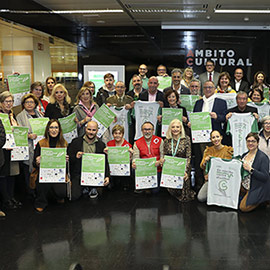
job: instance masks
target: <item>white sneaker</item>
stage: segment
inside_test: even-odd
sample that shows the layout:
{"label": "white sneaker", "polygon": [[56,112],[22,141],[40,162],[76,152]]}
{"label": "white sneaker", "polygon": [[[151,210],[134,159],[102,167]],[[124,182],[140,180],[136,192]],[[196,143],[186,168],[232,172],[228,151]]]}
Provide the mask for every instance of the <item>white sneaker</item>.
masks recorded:
{"label": "white sneaker", "polygon": [[91,190],[89,194],[89,196],[92,200],[93,199],[98,197],[98,193],[96,188],[95,188],[91,189]]}

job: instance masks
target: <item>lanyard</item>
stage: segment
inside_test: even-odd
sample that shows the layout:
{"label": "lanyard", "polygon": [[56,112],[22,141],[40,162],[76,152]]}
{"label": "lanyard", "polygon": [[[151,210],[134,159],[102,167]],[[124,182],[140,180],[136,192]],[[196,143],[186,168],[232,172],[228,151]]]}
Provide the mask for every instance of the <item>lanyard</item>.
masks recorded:
{"label": "lanyard", "polygon": [[176,155],[177,151],[180,141],[180,136],[178,140],[177,139],[177,144],[175,150],[173,148],[173,137],[171,140],[172,156],[174,157]]}

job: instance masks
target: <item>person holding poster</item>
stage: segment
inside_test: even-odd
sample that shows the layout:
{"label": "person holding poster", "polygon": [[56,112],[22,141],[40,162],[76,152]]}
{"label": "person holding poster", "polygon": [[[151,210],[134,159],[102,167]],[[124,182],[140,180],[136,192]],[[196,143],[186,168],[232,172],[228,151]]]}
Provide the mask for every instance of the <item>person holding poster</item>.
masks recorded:
{"label": "person holding poster", "polygon": [[[0,187],[3,203],[3,207],[7,209],[15,209],[21,206],[22,204],[14,198],[15,178],[16,175],[19,175],[20,171],[19,166],[19,162],[15,161],[11,161],[11,148],[6,148],[8,149],[3,149],[4,157],[4,163],[0,171]],[[9,91],[5,91],[0,94],[0,113],[7,114],[10,126],[18,126],[16,118],[12,110],[14,102],[14,97]]]}
{"label": "person holding poster", "polygon": [[136,164],[135,160],[138,158],[156,158],[156,161],[155,166],[157,167],[158,188],[153,189],[153,193],[159,191],[159,186],[161,175],[161,168],[163,161],[164,154],[163,153],[163,141],[160,137],[153,135],[154,131],[154,127],[152,123],[150,122],[146,122],[142,124],[141,129],[143,136],[137,140],[134,144],[133,148],[134,152],[133,155],[132,168],[136,170]]}
{"label": "person holding poster", "polygon": [[[41,159],[42,159],[41,152],[41,148],[67,148],[67,143],[63,137],[62,129],[59,121],[55,119],[51,119],[47,124],[44,136],[45,138],[39,141],[34,151],[33,166],[34,168],[31,174],[30,179],[30,188],[36,189],[36,198],[34,204],[35,210],[40,213],[44,211],[48,204],[48,197],[52,194],[55,199],[56,199],[58,203],[64,203],[64,199],[67,194],[67,189],[65,183],[40,183],[38,179],[39,179],[39,174]],[[66,154],[66,161],[68,162],[69,158]]]}
{"label": "person holding poster", "polygon": [[32,173],[33,165],[32,167],[34,152],[34,147],[33,140],[37,138],[37,134],[33,134],[31,126],[29,120],[30,119],[37,118],[41,118],[43,117],[41,113],[37,109],[37,107],[39,103],[38,99],[34,95],[30,93],[23,96],[21,101],[22,109],[23,109],[17,116],[17,120],[19,125],[28,128],[28,138],[29,156],[29,160],[23,161],[23,168],[26,185],[27,193],[32,194],[31,190],[29,188],[29,178],[31,171]]}
{"label": "person holding poster", "polygon": [[[204,152],[202,160],[200,165],[203,170],[205,170],[207,162],[209,161],[211,157],[217,157],[225,159],[231,159],[233,156],[233,147],[224,145],[221,143],[223,138],[219,131],[215,130],[213,130],[210,135],[213,146],[207,147],[206,148]],[[208,182],[208,174],[204,174],[205,183],[204,183],[199,192],[197,197],[200,202],[204,202],[207,200]]]}
{"label": "person holding poster", "polygon": [[91,89],[87,87],[82,87],[79,91],[76,98],[75,106],[73,111],[77,114],[76,115],[78,122],[78,126],[77,130],[78,132],[78,136],[83,136],[85,132],[85,126],[88,122],[92,120],[92,118],[97,110],[99,109],[99,107],[93,99],[93,95]]}
{"label": "person holding poster", "polygon": [[[81,185],[82,159],[84,153],[89,153],[104,154],[105,156],[105,171],[104,186],[107,186],[109,183],[109,175],[110,177],[107,155],[104,153],[105,145],[102,140],[97,137],[98,129],[98,125],[96,121],[91,121],[86,124],[85,131],[85,136],[76,138],[68,145],[68,154],[70,158],[70,166],[71,180],[72,184],[71,187],[72,199],[74,200],[78,199],[82,196],[83,192],[83,188]],[[90,189],[89,196],[91,198],[97,198],[97,196],[102,194],[102,187],[96,188],[95,187]]]}
{"label": "person holding poster", "polygon": [[269,142],[270,134],[270,116],[268,115],[263,118],[261,122],[262,124],[262,129],[259,133],[260,140],[259,141],[259,149],[263,152],[270,158],[270,146]]}
{"label": "person holding poster", "polygon": [[[218,130],[222,135],[223,131],[222,126],[225,122],[225,118],[227,111],[227,105],[225,101],[216,97],[215,92],[215,85],[213,81],[206,81],[203,86],[203,91],[204,95],[202,99],[197,100],[194,107],[193,112],[209,112],[211,118],[212,130]],[[203,153],[208,143],[201,143],[199,144],[193,144],[193,154],[195,157],[194,161],[195,173],[196,182],[195,187],[196,190],[199,190],[203,184],[204,180],[203,173],[200,167],[200,164],[202,159]]]}
{"label": "person holding poster", "polygon": [[56,84],[56,79],[53,77],[47,77],[45,83],[45,89],[43,99],[48,102],[51,100],[49,100],[52,93],[52,91],[54,87]]}
{"label": "person holding poster", "polygon": [[71,99],[66,88],[61,84],[56,84],[53,89],[50,98],[50,103],[47,105],[45,113],[45,117],[49,117],[51,119],[56,119],[65,117],[71,114],[72,110],[70,105],[71,101]]}
{"label": "person holding poster", "polygon": [[48,102],[47,101],[43,99],[44,93],[44,87],[41,82],[34,82],[33,84],[32,82],[30,89],[30,93],[31,93],[37,98],[39,103],[38,102],[37,110],[44,116],[46,108],[48,104]]}
{"label": "person holding poster", "polygon": [[[0,171],[1,173],[1,169],[4,163],[4,154],[2,148],[4,145],[6,140],[6,136],[4,127],[1,120],[0,121]],[[5,214],[0,208],[0,217],[4,217],[5,215]],[[1,188],[1,184],[0,187],[0,194],[2,194]],[[0,181],[2,180],[0,175]]]}
{"label": "person holding poster", "polygon": [[269,163],[269,158],[265,153],[258,149],[260,139],[258,134],[250,132],[246,137],[248,152],[243,154],[242,158],[243,164],[243,168],[250,173],[242,181],[240,193],[240,196],[243,197],[240,203],[239,209],[244,212],[249,212],[253,210],[260,205],[260,204],[270,200],[270,186]]}
{"label": "person holding poster", "polygon": [[[176,189],[168,188],[168,192],[177,199],[181,202],[187,202],[193,200],[195,196],[195,192],[191,188],[190,178],[191,166],[191,145],[190,138],[186,135],[183,127],[181,121],[175,118],[170,124],[166,135],[166,139],[164,141],[164,155],[183,158],[187,159],[183,187],[182,189]],[[164,161],[166,163],[166,157]]]}

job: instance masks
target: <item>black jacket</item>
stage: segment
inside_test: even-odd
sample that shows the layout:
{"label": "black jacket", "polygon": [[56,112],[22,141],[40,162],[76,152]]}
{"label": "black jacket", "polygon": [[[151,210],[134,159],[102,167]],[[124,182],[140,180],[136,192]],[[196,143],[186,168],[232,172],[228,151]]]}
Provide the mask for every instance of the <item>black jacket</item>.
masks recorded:
{"label": "black jacket", "polygon": [[[237,92],[242,91],[246,92],[247,93],[249,92],[250,88],[249,83],[247,81],[243,81],[243,79],[240,84],[239,90]],[[233,79],[230,84],[233,90],[234,89],[236,91],[235,86],[235,80]]]}
{"label": "black jacket", "polygon": [[[56,105],[56,103],[49,103],[46,108],[45,113],[45,117],[48,117],[50,119],[57,119],[62,118],[67,116],[63,116],[61,112],[60,107],[59,109]],[[70,105],[68,105],[69,107],[69,111],[68,115],[72,113],[72,110]]]}
{"label": "black jacket", "polygon": [[[148,91],[145,91],[141,92],[139,96],[139,100],[144,101],[149,101],[149,93]],[[165,103],[165,100],[163,92],[162,92],[158,90],[157,89],[156,100],[157,101],[163,101],[161,102]]]}
{"label": "black jacket", "polygon": [[[69,144],[67,152],[68,152],[69,158],[70,169],[71,177],[78,175],[80,176],[81,174],[82,158],[78,159],[76,157],[77,152],[81,151],[82,153],[83,151],[83,137],[80,137],[73,139],[71,143]],[[105,145],[99,138],[98,140],[95,144],[96,148],[96,153],[105,155],[105,177],[109,177],[110,176],[110,172],[109,167],[107,156],[104,152]]]}
{"label": "black jacket", "polygon": [[3,166],[4,162],[4,154],[2,148],[4,145],[6,141],[6,135],[4,127],[1,120],[0,121],[0,169]]}
{"label": "black jacket", "polygon": [[[99,106],[100,108],[106,101],[106,100],[109,96],[109,95],[108,91],[101,87],[98,91],[96,98],[96,102]],[[113,91],[113,95],[117,94],[116,93],[116,91]]]}

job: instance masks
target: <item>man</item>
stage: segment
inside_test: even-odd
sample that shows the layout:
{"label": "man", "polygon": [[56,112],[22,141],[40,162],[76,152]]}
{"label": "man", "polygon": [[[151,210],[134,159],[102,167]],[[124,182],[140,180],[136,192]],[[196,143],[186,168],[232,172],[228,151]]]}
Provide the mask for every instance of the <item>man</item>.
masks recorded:
{"label": "man", "polygon": [[170,89],[176,90],[179,94],[179,95],[184,94],[190,94],[190,90],[186,87],[180,83],[182,78],[181,70],[177,68],[176,68],[171,71],[172,78],[172,83],[171,87],[168,87],[163,90],[164,94]]}
{"label": "man", "polygon": [[112,106],[121,107],[125,106],[125,109],[129,110],[130,108],[131,110],[132,106],[133,99],[131,96],[127,95],[125,95],[125,92],[126,88],[124,82],[120,81],[119,80],[116,84],[115,88],[116,94],[107,98],[106,100],[106,104],[108,107]]}
{"label": "man", "polygon": [[200,95],[201,93],[201,82],[197,79],[193,79],[192,81],[191,79],[189,90],[190,90],[190,94],[193,95]]}
{"label": "man", "polygon": [[105,84],[100,88],[97,94],[96,101],[99,106],[102,106],[103,103],[105,103],[107,98],[116,94],[115,90],[114,81],[115,83],[114,76],[114,75],[110,73],[108,73],[104,75],[104,82]]}
{"label": "man", "polygon": [[[226,101],[222,100],[223,99],[216,98],[215,91],[215,86],[213,81],[206,81],[203,86],[203,91],[204,95],[202,99],[197,100],[194,107],[193,112],[209,112],[212,121],[212,130],[218,130],[223,135],[222,127],[225,122],[225,118],[227,111],[227,106]],[[203,172],[200,167],[201,162],[205,148],[210,144],[206,143],[199,143],[201,144],[195,143],[197,144],[192,144],[193,148],[192,147],[193,154],[195,157],[194,162],[196,181],[195,189],[196,191],[200,189],[204,182]]]}
{"label": "man", "polygon": [[139,95],[139,100],[144,101],[158,101],[160,105],[160,107],[163,107],[164,105],[165,100],[164,95],[161,91],[157,90],[159,85],[157,77],[153,76],[149,78],[148,85],[148,90],[146,91],[141,92]]}
{"label": "man", "polygon": [[[146,88],[141,87],[143,86],[142,81],[140,76],[135,74],[134,76],[133,74],[132,81],[133,89],[129,91],[128,91],[127,95],[131,96],[135,101],[138,100],[139,96],[140,93],[146,90]],[[148,86],[147,84],[147,88],[148,90]]]}
{"label": "man", "polygon": [[166,66],[165,66],[161,64],[161,66],[160,64],[157,68],[157,76],[166,77],[170,76],[167,74],[167,70]]}
{"label": "man", "polygon": [[133,148],[134,152],[133,155],[132,168],[136,170],[136,164],[135,159],[140,158],[149,158],[156,157],[157,161],[156,160],[155,166],[158,167],[158,188],[153,190],[153,192],[157,192],[159,190],[159,186],[161,175],[161,167],[164,160],[163,159],[164,156],[163,151],[163,141],[160,137],[153,135],[154,131],[154,127],[152,123],[150,122],[145,122],[141,127],[143,137],[139,138],[134,144]]}
{"label": "man", "polygon": [[215,65],[213,61],[212,60],[208,60],[206,63],[206,72],[200,74],[199,79],[201,82],[202,87],[206,81],[213,81],[215,86],[216,87],[217,87],[219,75],[221,75],[218,72],[214,71],[215,67]]}
{"label": "man", "polygon": [[[148,69],[146,65],[145,64],[141,64],[139,67],[138,72],[139,70],[139,75],[137,75],[141,78],[142,82],[142,86],[144,89],[148,89],[148,76],[147,78],[146,74],[148,71]],[[130,91],[134,89],[133,80],[133,76],[132,79],[130,81],[129,85],[129,89]]]}
{"label": "man", "polygon": [[247,93],[248,93],[250,89],[249,84],[248,82],[243,80],[244,75],[243,70],[242,68],[236,68],[234,74],[234,80],[231,81],[231,86],[236,92],[243,91]]}
{"label": "man", "polygon": [[[105,173],[104,186],[107,186],[109,183],[109,167],[108,163],[107,156],[104,152],[105,144],[97,137],[98,129],[98,125],[96,121],[91,121],[86,124],[85,130],[85,134],[83,137],[79,137],[72,140],[68,147],[68,152],[70,163],[71,182],[72,182],[71,188],[72,198],[74,200],[78,199],[82,194],[83,188],[81,185],[81,175],[82,157],[84,153],[97,153],[105,155]],[[95,198],[102,193],[102,188],[100,187],[98,188],[92,188],[89,193],[90,198]]]}

